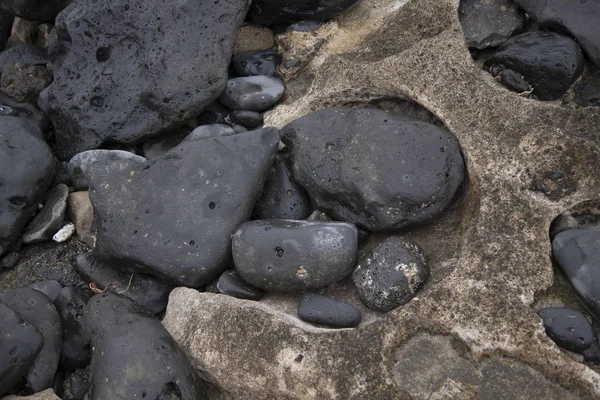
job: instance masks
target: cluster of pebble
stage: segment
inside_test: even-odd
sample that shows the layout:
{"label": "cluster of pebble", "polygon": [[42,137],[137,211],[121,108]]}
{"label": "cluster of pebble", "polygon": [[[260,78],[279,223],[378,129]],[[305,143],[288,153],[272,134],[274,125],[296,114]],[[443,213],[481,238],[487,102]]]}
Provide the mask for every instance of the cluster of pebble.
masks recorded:
{"label": "cluster of pebble", "polygon": [[[600,234],[598,230],[597,218],[589,218],[585,216],[574,217],[565,215],[558,218],[554,224],[551,232],[553,257],[560,269],[582,303],[595,320],[600,320],[600,282],[598,271],[600,264]],[[564,349],[583,355],[586,361],[600,362],[600,347],[591,322],[581,311],[572,308],[558,307],[550,307],[539,310],[538,314],[542,319],[547,335]]]}
{"label": "cluster of pebble", "polygon": [[459,17],[469,46],[475,59],[484,59],[483,67],[509,89],[524,95],[533,95],[540,100],[555,100],[562,97],[586,70],[585,74],[574,88],[574,101],[583,106],[600,106],[600,4],[596,1],[583,1],[575,2],[559,0],[546,1],[536,0],[462,0],[459,9]]}

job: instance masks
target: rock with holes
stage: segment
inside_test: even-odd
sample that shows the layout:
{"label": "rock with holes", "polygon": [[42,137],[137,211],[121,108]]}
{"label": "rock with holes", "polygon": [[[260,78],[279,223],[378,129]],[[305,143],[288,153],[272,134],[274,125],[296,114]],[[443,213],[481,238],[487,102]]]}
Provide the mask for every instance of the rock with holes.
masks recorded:
{"label": "rock with holes", "polygon": [[61,369],[69,371],[78,368],[85,368],[89,363],[90,357],[89,336],[85,329],[84,322],[85,308],[92,295],[91,291],[82,289],[74,286],[67,286],[62,289],[55,301],[56,306],[61,318],[63,330],[63,340],[60,363]]}
{"label": "rock with holes", "polygon": [[0,95],[0,256],[7,252],[33,214],[51,184],[56,164],[49,147],[43,139],[43,118],[33,107],[29,106],[18,105],[7,99],[4,95]]}
{"label": "rock with holes", "polygon": [[85,323],[91,334],[92,358],[90,371],[91,375],[91,383],[87,396],[88,400],[121,399],[169,399],[174,398],[196,400],[209,398],[205,384],[199,377],[187,358],[163,326],[160,321],[144,311],[132,300],[113,294],[104,294],[93,296],[88,304],[84,319]]}
{"label": "rock with holes", "polygon": [[63,184],[59,184],[53,188],[44,196],[42,209],[32,220],[27,226],[23,233],[22,240],[24,244],[31,244],[40,242],[50,240],[55,233],[62,227],[66,213],[68,194],[69,196],[69,188]]}
{"label": "rock with holes", "polygon": [[302,295],[297,312],[299,318],[312,323],[323,325],[335,328],[349,328],[357,326],[360,322],[362,317],[360,312],[357,308],[350,304],[334,299],[330,297],[312,293],[306,293]]}
{"label": "rock with holes", "polygon": [[243,21],[249,4],[248,0],[232,0],[189,2],[167,2],[157,1],[129,0],[116,3],[110,0],[99,0],[95,2],[74,2],[58,16],[49,46],[50,52],[56,59],[54,65],[54,80],[49,90],[49,115],[56,130],[56,155],[62,159],[68,159],[77,153],[111,143],[135,143],[174,127],[197,115],[220,95],[225,87],[236,31]]}
{"label": "rock with holes", "polygon": [[75,260],[74,266],[78,274],[88,283],[95,283],[97,287],[101,290],[107,289],[118,293],[123,296],[131,299],[153,314],[160,313],[165,309],[172,286],[152,276],[138,273],[134,274],[118,269],[112,267],[96,259],[90,251],[79,255]]}
{"label": "rock with holes", "polygon": [[246,110],[258,112],[263,112],[276,104],[283,95],[285,88],[283,82],[278,78],[267,76],[251,76],[247,77],[234,78],[229,80],[225,89],[220,98],[220,102],[232,110]]}
{"label": "rock with holes", "polygon": [[34,325],[23,320],[16,312],[12,310],[5,304],[0,302],[0,339],[0,396],[5,394],[19,383],[26,376],[28,371],[34,360],[40,351],[44,342],[43,336],[40,332]]}
{"label": "rock with holes", "polygon": [[573,352],[582,353],[591,346],[596,340],[594,331],[590,322],[580,310],[558,307],[545,308],[538,311],[538,315],[542,318],[546,334],[559,346]]}
{"label": "rock with holes", "polygon": [[361,258],[352,275],[353,280],[361,300],[366,306],[377,311],[387,312],[409,302],[425,284],[429,276],[429,269],[422,249],[415,243],[398,236],[390,236],[378,244]]}
{"label": "rock with holes", "polygon": [[320,20],[330,18],[343,11],[358,1],[356,0],[318,0],[314,1],[296,0],[254,0],[250,12],[250,18],[255,22],[267,25],[271,25],[277,23],[302,20]]}
{"label": "rock with holes", "polygon": [[548,28],[567,32],[576,39],[579,44],[587,54],[591,61],[600,67],[600,2],[592,0],[583,0],[578,2],[574,2],[567,0],[516,0],[516,3],[521,6],[534,21],[542,28]]}
{"label": "rock with holes", "polygon": [[600,231],[581,229],[570,229],[561,232],[555,236],[552,242],[552,251],[554,258],[559,265],[581,300],[595,318],[600,321]]}
{"label": "rock with holes", "polygon": [[166,154],[142,164],[132,162],[116,165],[110,163],[94,169],[90,177],[90,199],[94,206],[96,231],[95,255],[113,267],[124,271],[148,274],[164,280],[168,283],[193,287],[204,286],[224,272],[231,257],[231,236],[242,222],[248,220],[278,147],[278,131],[272,128],[194,141],[186,141]]}
{"label": "rock with holes", "polygon": [[91,377],[90,378],[89,367],[82,369],[77,369],[70,372],[66,372],[63,385],[63,400],[85,400],[85,395],[89,389]]}
{"label": "rock with holes", "polygon": [[513,37],[500,46],[495,54],[485,61],[484,66],[495,76],[506,70],[512,70],[522,77],[533,89],[533,93],[541,100],[554,100],[563,95],[580,75],[584,67],[584,58],[583,53],[576,42],[571,38],[554,32],[532,31]]}
{"label": "rock with holes", "polygon": [[276,156],[275,161],[268,175],[262,192],[256,203],[253,213],[256,219],[305,219],[311,214],[311,205],[305,190],[293,180],[289,162],[289,153],[285,152],[279,152]]}
{"label": "rock with holes", "polygon": [[95,162],[99,161],[106,162],[113,162],[119,164],[124,164],[129,161],[133,161],[139,163],[144,163],[146,159],[131,152],[120,150],[89,150],[77,154],[70,159],[68,166],[68,170],[72,185],[75,189],[82,190],[87,190],[89,185],[88,176],[90,174]]}
{"label": "rock with holes", "polygon": [[51,21],[73,0],[3,0],[0,4],[0,8],[12,14],[29,21]]}
{"label": "rock with holes", "polygon": [[525,13],[511,0],[461,0],[459,10],[459,17],[469,48],[484,49],[490,47],[495,47],[501,44],[514,34],[522,29],[525,23]]}
{"label": "rock with holes", "polygon": [[338,220],[352,222],[371,231],[393,230],[426,223],[438,216],[452,203],[464,179],[465,168],[459,144],[454,136],[444,129],[429,123],[376,110],[335,108],[315,112],[294,121],[284,127],[281,132],[282,141],[291,148],[292,171],[295,180],[306,189],[315,207]]}
{"label": "rock with holes", "polygon": [[232,245],[234,262],[237,271],[244,280],[255,287],[270,291],[286,292],[322,288],[339,281],[348,276],[351,272],[356,260],[358,235],[356,227],[350,223],[285,220],[258,220],[248,222],[240,226],[233,238]]}
{"label": "rock with holes", "polygon": [[254,51],[239,53],[233,56],[232,61],[232,65],[235,72],[240,77],[261,75],[270,76],[274,75],[277,62],[277,50],[260,50],[258,51]]}
{"label": "rock with holes", "polygon": [[51,387],[58,367],[62,344],[62,326],[60,317],[54,304],[46,295],[34,289],[22,287],[11,290],[3,294],[0,300],[14,311],[28,324],[35,326],[43,337],[43,345],[39,353],[34,360],[26,376],[26,381],[35,393]]}

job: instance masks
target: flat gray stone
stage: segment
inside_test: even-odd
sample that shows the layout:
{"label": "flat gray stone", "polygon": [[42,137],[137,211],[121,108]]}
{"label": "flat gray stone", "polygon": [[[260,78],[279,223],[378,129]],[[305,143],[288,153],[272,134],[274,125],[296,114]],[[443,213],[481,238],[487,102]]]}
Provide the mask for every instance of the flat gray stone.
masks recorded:
{"label": "flat gray stone", "polygon": [[51,240],[53,236],[62,226],[66,215],[67,201],[69,193],[69,187],[63,184],[59,184],[50,190],[44,197],[42,210],[37,214],[25,229],[22,236],[22,241],[25,245],[44,241]]}

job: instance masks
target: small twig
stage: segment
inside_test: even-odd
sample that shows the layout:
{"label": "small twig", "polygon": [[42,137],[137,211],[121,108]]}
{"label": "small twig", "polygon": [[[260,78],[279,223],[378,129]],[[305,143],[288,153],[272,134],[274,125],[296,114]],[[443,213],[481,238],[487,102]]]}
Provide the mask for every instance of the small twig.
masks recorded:
{"label": "small twig", "polygon": [[113,285],[115,289],[116,288],[120,285],[118,282],[108,282],[105,287],[104,289],[99,289],[95,282],[91,282],[89,285],[90,289],[96,294],[100,294],[110,290],[112,288],[109,286]]}
{"label": "small twig", "polygon": [[116,293],[121,294],[122,294],[128,291],[132,282],[132,280],[134,275],[132,272],[127,288],[124,290]]}

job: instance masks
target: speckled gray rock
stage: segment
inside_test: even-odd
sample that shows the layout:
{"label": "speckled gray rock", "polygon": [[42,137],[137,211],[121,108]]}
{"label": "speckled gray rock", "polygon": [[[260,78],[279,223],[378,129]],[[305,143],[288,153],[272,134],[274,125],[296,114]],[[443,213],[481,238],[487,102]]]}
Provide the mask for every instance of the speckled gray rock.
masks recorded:
{"label": "speckled gray rock", "polygon": [[378,311],[387,312],[409,302],[425,284],[429,276],[429,269],[426,263],[425,256],[421,248],[415,243],[398,236],[389,236],[361,258],[352,275],[353,282],[357,288],[361,301],[368,307]]}
{"label": "speckled gray rock", "polygon": [[0,302],[0,338],[0,396],[5,394],[16,385],[26,376],[31,365],[43,346],[43,339],[42,335],[34,325],[25,321],[5,304]]}
{"label": "speckled gray rock", "polygon": [[490,47],[495,47],[501,44],[514,34],[523,29],[525,22],[525,13],[511,0],[461,0],[459,10],[459,18],[467,41],[467,45],[471,48],[482,49]]}
{"label": "speckled gray rock", "polygon": [[220,95],[225,86],[236,32],[243,21],[249,5],[247,0],[222,0],[218,2],[190,2],[178,3],[153,1],[150,8],[145,0],[128,0],[124,3],[116,3],[111,0],[100,0],[93,2],[74,2],[58,16],[48,50],[56,59],[54,65],[54,80],[49,90],[49,115],[56,130],[55,152],[60,159],[68,159],[77,153],[112,143],[128,144],[142,141],[163,131],[168,130],[197,115]]}
{"label": "speckled gray rock", "polygon": [[256,76],[260,75],[269,76],[273,76],[277,65],[277,50],[257,50],[259,51],[242,52],[233,56],[232,61],[232,65],[235,72],[239,77]]}
{"label": "speckled gray rock", "polygon": [[296,0],[254,0],[250,12],[250,18],[254,21],[262,24],[269,25],[280,22],[296,21],[306,19],[312,20],[319,19],[326,19],[330,18],[346,9],[358,0],[318,0],[314,1]]}
{"label": "speckled gray rock", "polygon": [[74,155],[69,162],[68,169],[72,184],[75,189],[83,190],[87,190],[89,185],[88,177],[93,167],[93,163],[98,161],[119,163],[120,165],[124,165],[129,161],[133,161],[141,164],[147,161],[145,158],[130,152],[121,150],[89,150]]}
{"label": "speckled gray rock", "polygon": [[195,141],[186,141],[165,155],[142,164],[132,162],[122,165],[109,164],[95,169],[90,177],[90,198],[95,210],[96,238],[94,254],[113,267],[153,275],[173,284],[195,287],[204,286],[223,272],[231,258],[231,236],[242,222],[248,220],[278,146],[278,130],[271,128],[250,132]]}
{"label": "speckled gray rock", "polygon": [[36,105],[39,95],[45,88],[49,86],[52,81],[52,76],[44,66],[39,66],[23,64],[9,64],[1,70],[2,75],[0,81],[0,89],[20,104],[25,102]]}
{"label": "speckled gray rock", "polygon": [[263,124],[263,118],[262,114],[253,111],[241,110],[236,110],[231,112],[229,116],[232,123],[240,125],[245,127],[249,129],[254,129],[258,127]]}
{"label": "speckled gray rock", "polygon": [[225,89],[219,99],[223,104],[233,110],[246,110],[258,112],[263,112],[276,104],[283,95],[285,88],[283,82],[277,78],[266,76],[252,76],[248,77],[234,78],[228,81]]}
{"label": "speckled gray rock", "polygon": [[351,222],[373,231],[383,231],[403,228],[429,222],[443,212],[452,202],[464,179],[464,163],[458,142],[452,134],[438,126],[406,117],[401,117],[378,110],[333,108],[313,113],[292,122],[281,130],[282,141],[291,148],[292,171],[295,180],[306,189],[315,207],[338,220]]}
{"label": "speckled gray rock", "polygon": [[176,398],[193,400],[208,399],[208,391],[185,355],[162,325],[159,320],[146,313],[134,301],[112,294],[95,295],[88,304],[85,316],[85,323],[91,334],[92,354],[91,369],[91,384],[86,397],[90,400],[149,398],[147,399],[167,399]]}
{"label": "speckled gray rock", "polygon": [[0,256],[9,250],[10,245],[15,241],[35,211],[51,183],[55,167],[55,161],[50,149],[42,137],[41,117],[32,107],[18,107],[1,95],[0,101],[0,148]]}
{"label": "speckled gray rock", "polygon": [[580,76],[584,68],[584,56],[578,44],[569,37],[554,32],[532,31],[513,37],[500,46],[495,54],[485,61],[484,66],[495,76],[504,70],[509,69],[515,71],[523,77],[533,89],[533,93],[539,100],[555,100],[564,94],[575,80]]}
{"label": "speckled gray rock", "polygon": [[37,214],[24,230],[22,237],[22,243],[27,244],[36,243],[52,239],[52,237],[62,226],[66,214],[67,200],[69,193],[69,188],[63,184],[59,184],[50,190],[44,197],[42,210]]}
{"label": "speckled gray rock", "polygon": [[349,328],[357,326],[361,320],[361,313],[357,308],[350,304],[334,299],[330,297],[312,293],[306,293],[302,295],[298,308],[298,317],[306,321],[317,324],[338,328]]}
{"label": "speckled gray rock", "polygon": [[244,281],[235,270],[230,270],[223,272],[217,281],[216,286],[218,293],[220,293],[242,299],[255,300],[260,300],[264,294],[262,290],[253,287]]}
{"label": "speckled gray rock", "polygon": [[80,255],[76,258],[74,266],[80,276],[87,282],[96,284],[98,288],[102,290],[106,288],[120,293],[120,295],[131,299],[153,314],[161,313],[166,307],[168,300],[168,296],[173,287],[154,277],[144,274],[131,274],[126,271],[113,268],[106,264],[101,262],[95,258],[91,252],[87,252]]}
{"label": "speckled gray rock", "polygon": [[54,19],[62,9],[64,9],[73,0],[4,0],[0,3],[0,7],[14,15],[30,21],[50,21]]}
{"label": "speckled gray rock", "polygon": [[583,303],[594,317],[600,321],[600,232],[591,230],[579,229],[570,229],[562,232],[555,236],[552,242],[552,251],[554,258],[559,265],[568,280]]}
{"label": "speckled gray rock", "polygon": [[259,220],[243,223],[233,237],[232,244],[234,262],[236,269],[242,278],[251,285],[269,291],[291,292],[325,287],[346,277],[350,274],[355,263],[357,254],[357,230],[354,225],[340,222],[321,222],[286,220]]}
{"label": "speckled gray rock", "polygon": [[34,45],[20,45],[0,52],[0,71],[2,71],[6,66],[19,63],[21,64],[38,65],[44,65],[52,61],[46,50]]}
{"label": "speckled gray rock", "polygon": [[18,314],[23,320],[37,328],[43,336],[43,346],[30,367],[26,377],[27,382],[35,393],[51,387],[58,367],[62,344],[62,330],[61,319],[53,302],[44,294],[34,289],[24,287],[11,290],[3,294],[0,299],[5,304]]}
{"label": "speckled gray rock", "polygon": [[596,65],[600,67],[600,25],[598,22],[600,19],[600,4],[596,1],[590,1],[586,0],[577,2],[572,2],[568,0],[515,0],[541,28],[546,28],[555,29],[568,32],[574,37],[589,57]]}
{"label": "speckled gray rock", "polygon": [[26,287],[28,287],[39,291],[46,295],[50,300],[54,302],[56,298],[61,291],[62,287],[58,281],[52,280],[42,280],[44,281],[39,281],[31,284]]}
{"label": "speckled gray rock", "polygon": [[63,339],[60,363],[61,369],[68,371],[78,368],[83,368],[88,365],[91,357],[89,342],[89,336],[85,329],[84,322],[85,308],[92,295],[91,291],[82,289],[74,286],[68,286],[63,288],[55,300],[55,304],[61,318],[63,333]]}
{"label": "speckled gray rock", "polygon": [[569,308],[555,307],[540,309],[537,314],[542,318],[545,330],[548,336],[561,347],[574,352],[582,354],[588,348],[596,341],[595,334],[592,325],[585,315],[578,310]]}
{"label": "speckled gray rock", "polygon": [[77,369],[74,371],[66,373],[63,387],[62,400],[84,400],[90,385],[91,378],[89,372],[89,367],[84,369]]}
{"label": "speckled gray rock", "polygon": [[305,190],[293,180],[289,162],[289,154],[286,152],[280,152],[276,155],[274,164],[271,168],[264,185],[262,193],[256,202],[253,214],[256,219],[305,219],[311,214],[311,205]]}
{"label": "speckled gray rock", "polygon": [[207,139],[222,136],[227,136],[236,134],[236,131],[230,127],[226,125],[220,124],[212,124],[208,125],[202,125],[194,129],[189,135],[185,137],[184,142]]}

